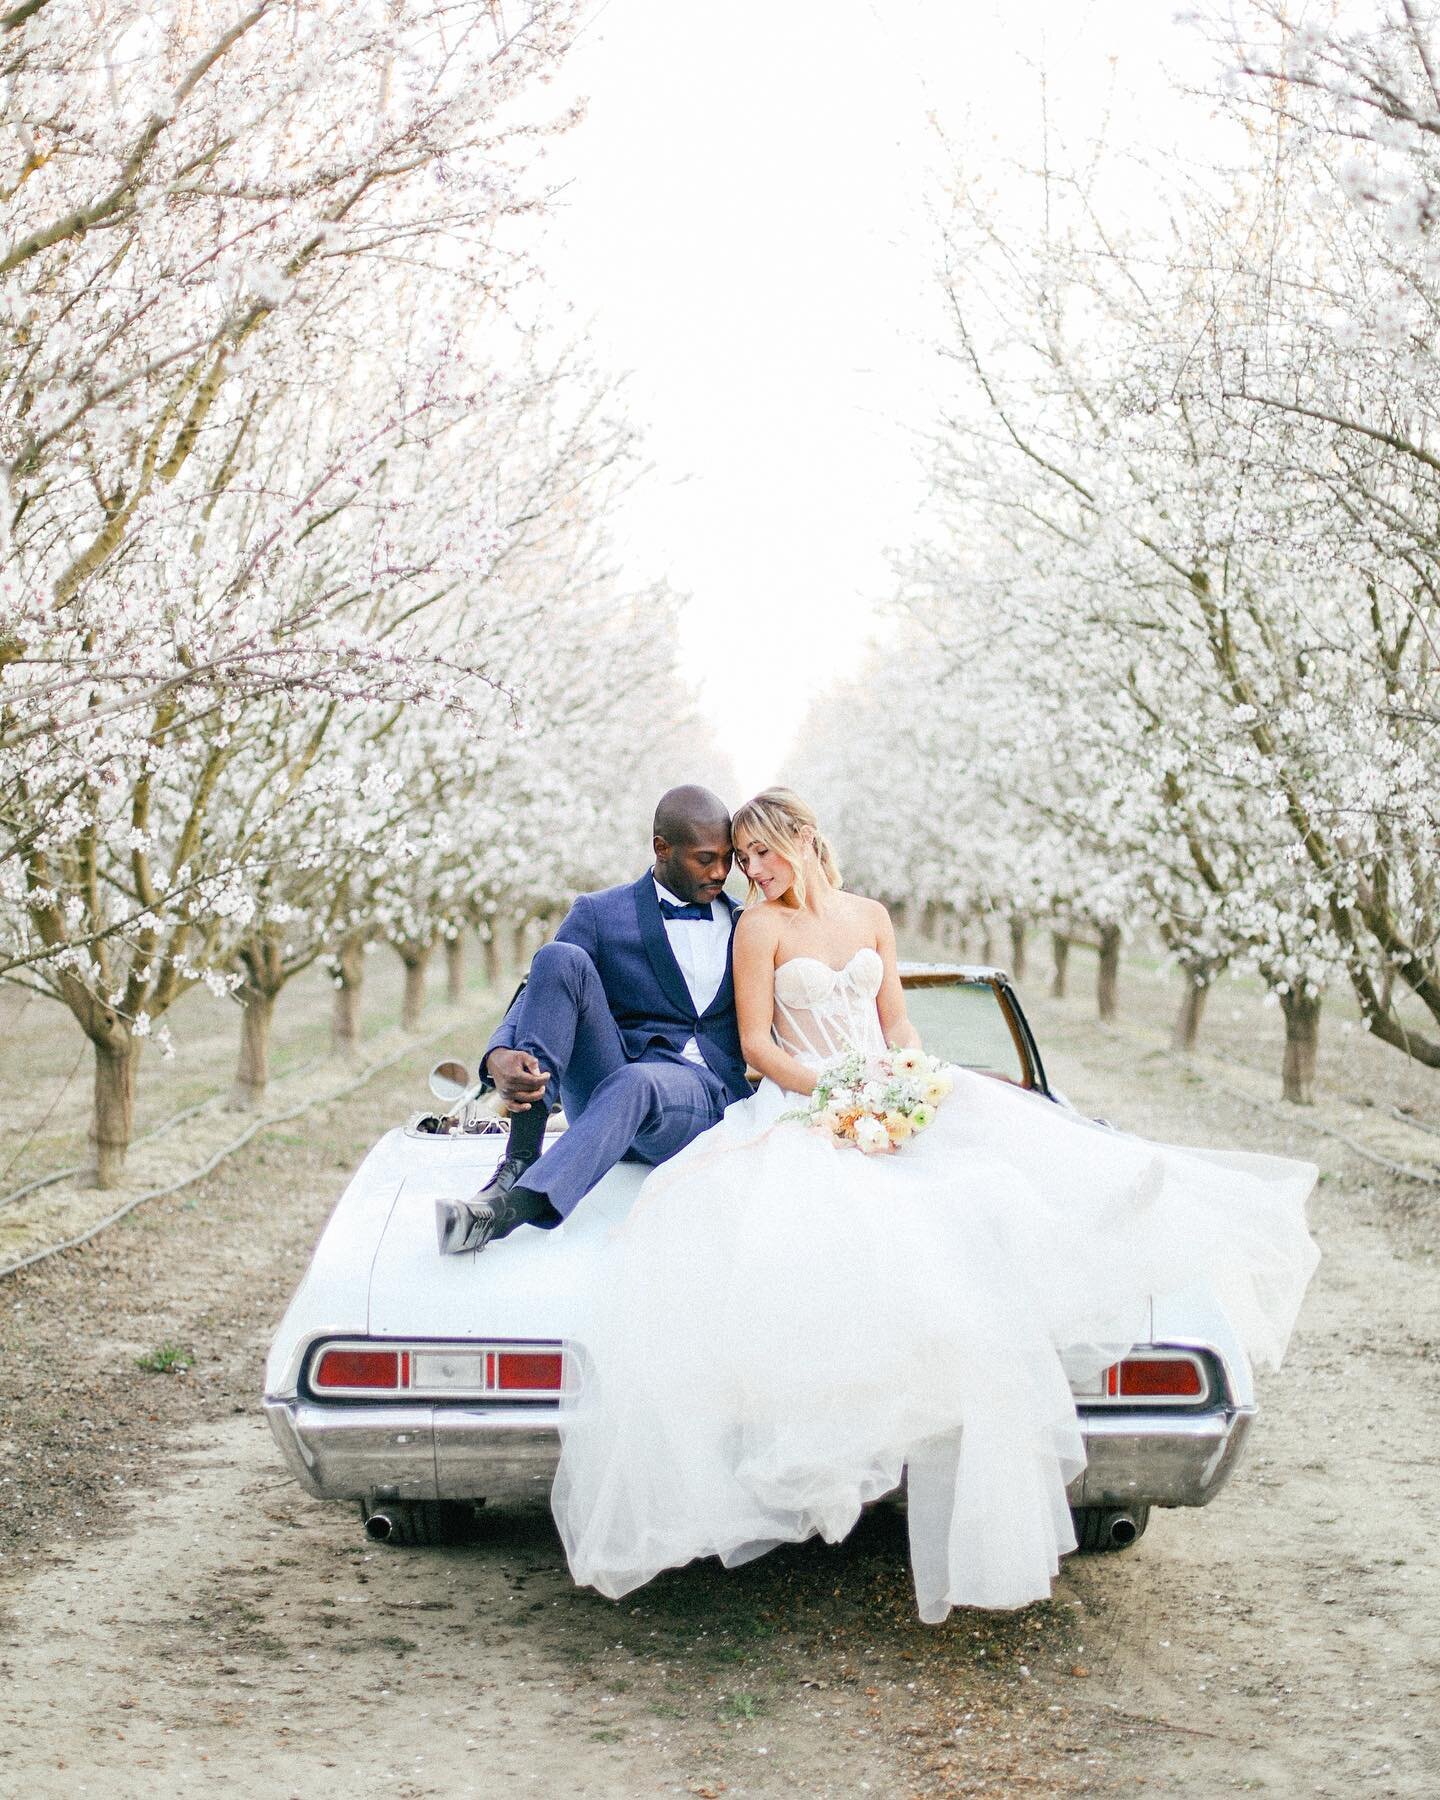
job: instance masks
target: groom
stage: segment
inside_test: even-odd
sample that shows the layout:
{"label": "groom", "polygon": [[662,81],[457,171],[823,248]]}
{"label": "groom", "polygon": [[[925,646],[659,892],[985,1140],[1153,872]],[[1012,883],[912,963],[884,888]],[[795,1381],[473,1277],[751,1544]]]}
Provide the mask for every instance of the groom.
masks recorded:
{"label": "groom", "polygon": [[[564,1218],[615,1163],[627,1156],[652,1164],[663,1162],[719,1119],[728,1103],[749,1094],[735,1014],[730,945],[738,909],[722,891],[733,860],[728,811],[718,797],[702,787],[681,786],[661,796],[653,822],[654,867],[634,883],[578,896],[552,942],[538,949],[526,984],[491,1039],[481,1063],[481,1078],[496,1088],[512,1114],[506,1156],[487,1185],[469,1202],[437,1201],[437,1234],[443,1252],[479,1250],[524,1224],[552,1225]],[[548,1150],[542,1150],[546,1118],[559,1099],[569,1127]]]}

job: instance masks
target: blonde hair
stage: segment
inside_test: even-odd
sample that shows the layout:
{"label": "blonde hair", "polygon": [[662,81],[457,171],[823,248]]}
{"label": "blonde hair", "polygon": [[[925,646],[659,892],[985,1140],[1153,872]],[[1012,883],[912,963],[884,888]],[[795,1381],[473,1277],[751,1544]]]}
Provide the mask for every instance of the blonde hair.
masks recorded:
{"label": "blonde hair", "polygon": [[[783,857],[794,869],[793,893],[797,904],[805,903],[803,859],[811,839],[825,877],[837,890],[844,885],[832,849],[821,832],[814,811],[792,791],[779,787],[766,790],[741,806],[733,816],[730,829],[738,854],[742,834]],[[761,890],[751,880],[747,900],[753,902]]]}

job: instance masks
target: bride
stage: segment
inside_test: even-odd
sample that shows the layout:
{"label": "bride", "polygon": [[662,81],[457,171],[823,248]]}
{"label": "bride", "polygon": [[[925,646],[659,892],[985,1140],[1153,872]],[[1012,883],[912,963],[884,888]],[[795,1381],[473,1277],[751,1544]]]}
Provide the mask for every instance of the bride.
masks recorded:
{"label": "bride", "polygon": [[1065,1491],[1086,1460],[1069,1380],[1095,1375],[1147,1336],[1148,1296],[1208,1281],[1256,1361],[1278,1363],[1317,1257],[1303,1219],[1314,1166],[1269,1157],[1160,1146],[1086,1122],[1044,1098],[959,1068],[931,1126],[890,1155],[867,1156],[792,1118],[829,1058],[918,1044],[897,971],[893,925],[882,904],[847,892],[812,811],[780,788],[742,806],[731,830],[752,899],[734,932],[734,979],[742,1046],[762,1085],[646,1180],[630,1218],[608,1246],[592,1314],[576,1332],[552,1504],[575,1580],[618,1598],[665,1569],[711,1554],[734,1566],[781,1542],[845,1536],[865,1503],[906,1482],[911,1557],[921,1619],[938,1622],[952,1606],[1016,1607],[1043,1597],[1074,1537]]}

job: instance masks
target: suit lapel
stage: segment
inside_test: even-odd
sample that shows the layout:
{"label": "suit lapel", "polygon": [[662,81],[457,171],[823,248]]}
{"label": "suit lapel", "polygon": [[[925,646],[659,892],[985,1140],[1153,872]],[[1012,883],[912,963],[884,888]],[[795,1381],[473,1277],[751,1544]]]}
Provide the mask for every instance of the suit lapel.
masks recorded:
{"label": "suit lapel", "polygon": [[722,893],[721,898],[730,915],[730,942],[727,948],[725,967],[721,982],[714,997],[702,1017],[706,1017],[733,1006],[734,1000],[733,969],[733,945],[734,931],[742,909],[726,894]]}
{"label": "suit lapel", "polygon": [[652,875],[648,871],[633,887],[641,938],[650,964],[663,990],[685,1016],[694,1016],[694,1004],[666,934]]}

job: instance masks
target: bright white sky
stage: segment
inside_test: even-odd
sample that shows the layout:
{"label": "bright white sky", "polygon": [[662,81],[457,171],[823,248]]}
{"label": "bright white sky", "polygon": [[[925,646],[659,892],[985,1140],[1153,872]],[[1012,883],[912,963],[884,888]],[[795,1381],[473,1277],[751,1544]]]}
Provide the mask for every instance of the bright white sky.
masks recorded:
{"label": "bright white sky", "polygon": [[916,437],[932,424],[940,321],[934,283],[935,114],[968,157],[1032,156],[1038,148],[1039,67],[1049,70],[1049,116],[1073,142],[1089,135],[1112,100],[1128,141],[1166,138],[1173,110],[1162,68],[1199,81],[1210,68],[1206,47],[1159,0],[787,0],[608,0],[576,50],[570,78],[591,99],[588,120],[552,154],[572,185],[543,254],[608,366],[630,371],[630,408],[644,429],[654,472],[627,512],[621,548],[637,581],[661,573],[690,598],[682,631],[685,658],[747,794],[775,776],[810,696],[856,663],[892,583],[887,552],[914,540],[925,490]]}

